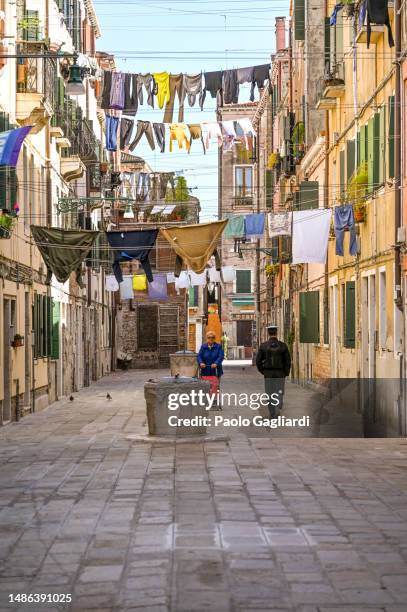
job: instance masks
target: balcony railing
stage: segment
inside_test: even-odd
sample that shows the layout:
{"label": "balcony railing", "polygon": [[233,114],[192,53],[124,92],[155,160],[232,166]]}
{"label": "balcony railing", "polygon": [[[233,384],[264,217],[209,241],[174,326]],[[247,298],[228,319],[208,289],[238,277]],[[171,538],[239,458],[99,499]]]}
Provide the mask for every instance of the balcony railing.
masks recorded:
{"label": "balcony railing", "polygon": [[[45,102],[49,105],[51,111],[55,110],[56,103],[56,79],[57,71],[56,60],[53,58],[23,57],[18,60],[16,69],[17,71],[17,93],[30,94],[42,94]],[[45,54],[48,50],[45,44],[41,42],[27,42],[18,44],[17,50],[17,54],[37,54]]]}
{"label": "balcony railing", "polygon": [[83,162],[98,160],[99,146],[100,144],[93,131],[92,122],[82,117],[82,109],[78,105],[73,104],[71,100],[66,100],[65,106],[57,110],[52,119],[52,125],[60,127],[64,133],[64,137],[68,139],[71,145],[70,148],[62,149],[62,157],[69,157],[75,155],[79,156]]}
{"label": "balcony railing", "polygon": [[252,207],[254,202],[253,194],[246,194],[244,195],[235,195],[233,198],[233,207]]}

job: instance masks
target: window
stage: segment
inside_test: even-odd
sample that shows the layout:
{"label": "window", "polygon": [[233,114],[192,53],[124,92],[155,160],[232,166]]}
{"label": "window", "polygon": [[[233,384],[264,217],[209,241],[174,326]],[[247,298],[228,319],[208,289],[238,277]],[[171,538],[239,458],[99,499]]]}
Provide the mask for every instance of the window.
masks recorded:
{"label": "window", "polygon": [[253,168],[250,166],[235,166],[235,197],[246,197],[252,195],[253,177]]}
{"label": "window", "polygon": [[235,294],[247,294],[252,292],[251,283],[251,270],[236,270],[236,289]]}
{"label": "window", "polygon": [[293,210],[300,210],[315,209],[319,207],[319,181],[302,181],[300,184],[300,188],[298,192],[294,192]]}
{"label": "window", "polygon": [[189,288],[188,292],[189,298],[189,306],[192,307],[198,307],[199,295],[199,288],[198,286],[194,286]]}
{"label": "window", "polygon": [[300,341],[302,343],[320,343],[320,311],[319,307],[320,303],[320,296],[319,291],[312,291],[308,292],[300,292]]}
{"label": "window", "polygon": [[342,310],[343,332],[343,346],[346,348],[355,348],[355,317],[356,313],[355,290],[355,283],[353,280],[342,285]]}
{"label": "window", "polygon": [[386,270],[381,270],[379,274],[379,341],[381,349],[386,349],[387,341],[387,298],[386,294],[387,290],[386,275]]}

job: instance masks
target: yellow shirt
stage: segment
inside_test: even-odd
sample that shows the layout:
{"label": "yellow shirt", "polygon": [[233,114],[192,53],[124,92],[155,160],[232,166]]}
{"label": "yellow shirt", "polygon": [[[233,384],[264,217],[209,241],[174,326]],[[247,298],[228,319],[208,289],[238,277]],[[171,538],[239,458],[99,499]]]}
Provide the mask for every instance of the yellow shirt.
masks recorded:
{"label": "yellow shirt", "polygon": [[175,139],[178,143],[179,149],[183,149],[185,144],[185,150],[189,151],[191,145],[186,132],[186,124],[182,123],[174,123],[170,125],[170,152],[172,152],[172,144]]}
{"label": "yellow shirt", "polygon": [[159,108],[162,109],[165,103],[168,103],[170,99],[170,95],[169,72],[161,72],[159,73],[153,73],[153,77],[156,84],[156,95]]}
{"label": "yellow shirt", "polygon": [[145,291],[147,288],[147,282],[146,275],[144,274],[133,275],[133,290],[138,291]]}

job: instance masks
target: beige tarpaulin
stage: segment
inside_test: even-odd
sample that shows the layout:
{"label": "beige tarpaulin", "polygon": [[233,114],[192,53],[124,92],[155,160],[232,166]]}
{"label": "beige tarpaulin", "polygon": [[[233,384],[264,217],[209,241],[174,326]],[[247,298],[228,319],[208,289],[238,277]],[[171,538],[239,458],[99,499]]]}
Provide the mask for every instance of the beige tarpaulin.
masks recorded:
{"label": "beige tarpaulin", "polygon": [[220,269],[220,261],[217,252],[217,244],[228,221],[228,219],[209,223],[173,227],[160,230],[162,234],[168,241],[177,254],[178,258],[176,269],[176,275],[179,275],[181,267],[181,261],[198,274],[204,271],[209,259],[213,254],[217,259],[217,269]]}

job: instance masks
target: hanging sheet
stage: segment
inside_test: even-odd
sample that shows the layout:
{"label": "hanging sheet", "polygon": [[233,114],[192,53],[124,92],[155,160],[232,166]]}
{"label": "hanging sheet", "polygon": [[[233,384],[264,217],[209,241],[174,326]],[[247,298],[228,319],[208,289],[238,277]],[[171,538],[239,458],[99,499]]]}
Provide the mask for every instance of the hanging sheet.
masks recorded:
{"label": "hanging sheet", "polygon": [[332,213],[332,209],[314,209],[310,210],[298,211],[293,212],[292,264],[313,263],[318,263],[325,264],[326,260],[330,228]]}
{"label": "hanging sheet", "polygon": [[76,272],[76,279],[79,286],[83,288],[82,277],[82,263],[86,258],[90,251],[99,232],[86,230],[82,231],[72,230],[65,230],[57,228],[47,228],[40,226],[31,225],[31,232],[38,248],[48,268],[47,283],[49,283],[53,273],[58,281],[62,283],[66,282],[72,272]]}

